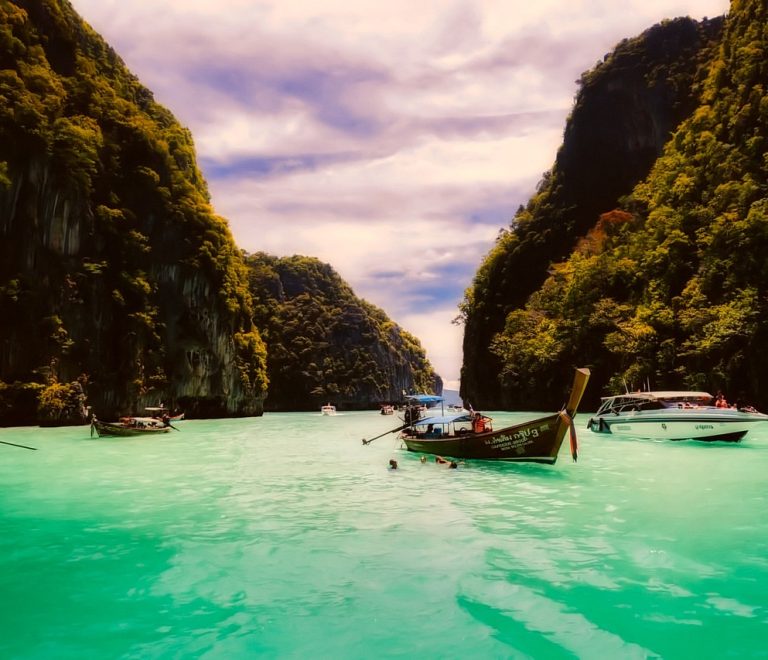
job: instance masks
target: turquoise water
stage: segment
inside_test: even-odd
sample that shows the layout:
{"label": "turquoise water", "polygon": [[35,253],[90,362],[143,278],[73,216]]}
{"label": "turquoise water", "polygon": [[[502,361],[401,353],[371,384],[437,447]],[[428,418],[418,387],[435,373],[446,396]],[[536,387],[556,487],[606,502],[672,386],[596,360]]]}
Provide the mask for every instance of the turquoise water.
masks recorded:
{"label": "turquoise water", "polygon": [[[268,414],[262,418],[179,422],[177,432],[158,438],[90,439],[87,427],[0,429],[0,440],[39,447],[38,452],[0,445],[0,657],[7,658],[575,658],[739,658],[768,656],[768,591],[768,428],[751,433],[740,445],[610,440],[585,431],[586,415],[579,416],[580,458],[572,464],[566,442],[556,466],[473,463],[451,471],[399,449],[392,434],[364,447],[360,440],[396,426],[399,420],[368,412],[325,417],[315,414]],[[496,426],[526,415],[496,413]],[[397,458],[401,469],[388,471],[389,458]]]}

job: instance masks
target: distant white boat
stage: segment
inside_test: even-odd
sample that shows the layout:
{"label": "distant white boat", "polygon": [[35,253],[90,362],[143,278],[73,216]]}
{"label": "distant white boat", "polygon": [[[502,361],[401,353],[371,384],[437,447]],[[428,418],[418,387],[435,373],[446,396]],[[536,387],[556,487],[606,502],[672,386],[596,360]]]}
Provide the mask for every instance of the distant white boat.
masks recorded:
{"label": "distant white boat", "polygon": [[329,403],[327,404],[322,406],[321,409],[321,414],[324,415],[333,416],[331,415],[336,415],[336,407]]}

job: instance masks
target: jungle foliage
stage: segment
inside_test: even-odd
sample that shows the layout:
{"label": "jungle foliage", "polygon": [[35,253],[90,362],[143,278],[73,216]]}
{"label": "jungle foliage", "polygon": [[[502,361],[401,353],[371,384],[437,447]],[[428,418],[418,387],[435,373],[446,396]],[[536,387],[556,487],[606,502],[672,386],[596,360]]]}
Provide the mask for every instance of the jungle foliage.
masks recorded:
{"label": "jungle foliage", "polygon": [[209,308],[234,340],[235,366],[245,397],[259,399],[267,389],[265,350],[255,325],[244,263],[224,219],[213,214],[206,185],[197,166],[192,137],[126,68],[115,52],[79,18],[67,0],[3,0],[0,4],[0,310],[4,320],[0,334],[0,379],[10,382],[90,381],[92,393],[104,393],[103,407],[128,409],[144,397],[171,398],[185,375],[178,368],[186,363],[183,345],[193,336],[196,350],[229,361],[216,353],[215,338],[206,337],[184,292],[185,282],[207,292]]}
{"label": "jungle foliage", "polygon": [[441,381],[428,362],[424,351],[417,339],[390,320],[382,310],[359,298],[330,266],[314,258],[302,256],[279,258],[261,252],[246,256],[251,292],[255,300],[255,317],[267,345],[270,387],[265,410],[317,410],[322,403],[331,402],[344,408],[371,408],[385,402],[400,401],[403,390],[425,392],[441,391]]}
{"label": "jungle foliage", "polygon": [[[546,388],[577,364],[593,368],[592,404],[598,395],[629,387],[684,388],[723,390],[733,398],[749,398],[764,409],[768,404],[764,347],[768,333],[768,157],[768,96],[768,8],[758,0],[734,0],[717,47],[700,49],[697,62],[706,54],[705,77],[693,76],[691,89],[698,101],[671,135],[649,173],[614,205],[604,209],[584,231],[572,232],[577,241],[566,260],[546,259],[547,275],[540,283],[529,279],[503,311],[504,327],[490,330],[489,348],[497,363],[498,386],[509,404],[533,405],[547,398]],[[512,264],[510,272],[524,278],[516,251],[530,235],[518,230],[554,195],[552,176],[543,186],[480,270],[465,302],[465,313],[475,324],[481,307],[477,301],[499,293],[489,276],[500,262]],[[587,94],[599,93],[599,76],[611,59],[586,76],[580,102],[588,104]],[[569,230],[562,220],[548,228]],[[545,241],[546,230],[532,234]],[[566,210],[555,205],[555,218]]]}

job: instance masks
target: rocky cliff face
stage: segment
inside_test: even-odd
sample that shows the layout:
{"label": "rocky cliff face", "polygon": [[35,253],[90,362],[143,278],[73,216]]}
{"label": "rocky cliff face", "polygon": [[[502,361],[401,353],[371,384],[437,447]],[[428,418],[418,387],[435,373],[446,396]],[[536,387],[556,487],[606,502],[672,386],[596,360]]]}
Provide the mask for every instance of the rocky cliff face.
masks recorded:
{"label": "rocky cliff face", "polygon": [[191,137],[128,71],[110,48],[81,21],[67,2],[24,0],[0,5],[0,315],[0,381],[24,383],[81,382],[95,413],[102,417],[134,412],[159,401],[184,408],[192,416],[261,415],[266,388],[266,352],[252,319],[252,306],[243,261],[224,221],[212,213],[205,184],[196,166]]}
{"label": "rocky cliff face", "polygon": [[543,284],[551,264],[564,258],[604,213],[610,211],[647,174],[677,125],[697,106],[699,82],[722,30],[722,19],[698,23],[690,19],[678,19],[655,26],[635,39],[625,40],[594,69],[584,75],[573,112],[565,128],[564,141],[551,172],[546,175],[527,207],[519,210],[508,231],[504,233],[481,266],[461,306],[465,325],[461,396],[486,409],[505,408],[516,405],[516,393],[505,390],[499,377],[504,366],[491,348],[494,338],[504,329],[508,313],[525,305],[529,296]]}

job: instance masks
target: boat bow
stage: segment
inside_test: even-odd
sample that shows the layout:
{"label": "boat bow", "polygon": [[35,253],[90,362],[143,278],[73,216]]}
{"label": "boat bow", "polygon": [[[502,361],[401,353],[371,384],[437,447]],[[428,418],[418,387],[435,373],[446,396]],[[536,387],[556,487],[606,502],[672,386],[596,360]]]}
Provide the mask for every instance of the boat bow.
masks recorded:
{"label": "boat bow", "polygon": [[578,444],[575,425],[573,420],[586,388],[590,375],[589,369],[583,368],[577,368],[574,375],[574,379],[569,399],[565,407],[560,413],[560,418],[567,426],[569,434],[571,454],[574,462],[578,460]]}

